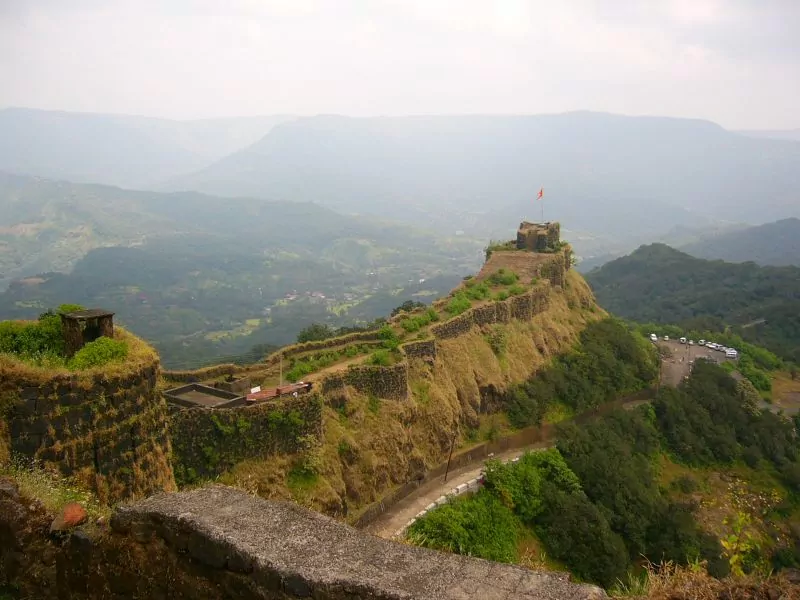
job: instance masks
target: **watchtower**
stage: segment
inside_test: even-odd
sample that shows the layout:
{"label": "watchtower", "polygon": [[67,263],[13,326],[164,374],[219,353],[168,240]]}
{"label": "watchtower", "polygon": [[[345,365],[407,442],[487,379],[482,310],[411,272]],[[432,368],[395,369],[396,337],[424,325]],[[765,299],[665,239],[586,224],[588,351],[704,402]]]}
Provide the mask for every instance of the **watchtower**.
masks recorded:
{"label": "watchtower", "polygon": [[517,249],[538,252],[542,252],[548,250],[554,250],[560,242],[560,224],[557,222],[533,223],[523,221],[519,227],[517,235]]}
{"label": "watchtower", "polygon": [[61,318],[67,357],[71,357],[86,344],[101,337],[113,338],[114,333],[113,326],[113,313],[102,309],[89,309],[60,314]]}

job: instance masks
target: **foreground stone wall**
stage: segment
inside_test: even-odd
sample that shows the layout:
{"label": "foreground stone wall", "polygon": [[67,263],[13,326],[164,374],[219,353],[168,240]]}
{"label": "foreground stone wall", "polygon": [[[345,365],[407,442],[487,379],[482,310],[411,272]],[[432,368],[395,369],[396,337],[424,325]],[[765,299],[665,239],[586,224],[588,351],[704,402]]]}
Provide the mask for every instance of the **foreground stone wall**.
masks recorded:
{"label": "foreground stone wall", "polygon": [[97,372],[90,375],[61,373],[50,376],[40,371],[8,368],[0,363],[0,403],[9,422],[10,452],[39,461],[61,471],[64,475],[73,476],[92,488],[104,499],[109,502],[175,488],[170,462],[171,449],[167,426],[168,413],[166,403],[156,389],[159,367],[157,355],[153,351],[146,359],[127,365],[109,367],[110,374]]}
{"label": "foreground stone wall", "polygon": [[599,587],[570,583],[568,574],[537,571],[403,545],[367,535],[338,522],[289,503],[265,501],[231,488],[219,486],[157,496],[117,511],[110,520],[110,528],[99,526],[73,532],[63,544],[47,539],[48,514],[39,505],[21,497],[11,483],[0,481],[0,585],[13,586],[24,597],[50,599],[161,598],[216,600],[231,598],[246,600],[313,598],[320,600],[353,600],[360,597],[378,600],[548,600],[605,598]]}
{"label": "foreground stone wall", "polygon": [[174,473],[179,483],[191,483],[201,478],[214,477],[242,460],[282,453],[293,453],[302,449],[304,436],[320,437],[322,432],[322,403],[318,394],[308,394],[294,398],[290,396],[277,401],[248,406],[220,409],[198,407],[173,412],[170,416],[170,428],[172,440]]}

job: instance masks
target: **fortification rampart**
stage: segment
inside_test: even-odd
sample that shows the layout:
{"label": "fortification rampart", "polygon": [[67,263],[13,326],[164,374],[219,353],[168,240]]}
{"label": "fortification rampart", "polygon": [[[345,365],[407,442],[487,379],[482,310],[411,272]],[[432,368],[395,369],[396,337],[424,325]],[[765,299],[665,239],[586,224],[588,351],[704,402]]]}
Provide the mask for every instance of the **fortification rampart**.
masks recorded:
{"label": "fortification rampart", "polygon": [[512,600],[600,599],[606,596],[598,587],[571,583],[568,574],[540,571],[424,549],[376,538],[291,503],[267,501],[228,487],[216,486],[178,493],[160,495],[118,510],[110,520],[110,528],[78,529],[62,543],[51,542],[45,534],[50,518],[39,505],[21,497],[12,484],[0,481],[0,580],[14,586],[22,597],[35,597],[44,600],[126,598],[181,598],[262,600],[266,598],[336,600],[367,598],[378,600]]}
{"label": "fortification rampart", "polygon": [[437,353],[435,341],[436,340],[431,339],[425,340],[411,342],[401,345],[400,349],[404,356],[410,359],[435,360]]}
{"label": "fortification rampart", "polygon": [[286,359],[309,352],[343,347],[356,342],[371,342],[380,340],[379,331],[368,331],[356,332],[342,336],[335,337],[323,340],[308,342],[287,346],[271,354],[264,360],[264,364],[268,367],[278,365],[281,358]]}
{"label": "fortification rampart", "polygon": [[277,401],[222,410],[198,407],[173,412],[170,417],[174,472],[179,483],[193,482],[201,478],[214,477],[242,460],[282,453],[293,453],[302,449],[303,439],[307,436],[320,437],[322,432],[322,401],[316,393],[295,397],[288,396]]}
{"label": "fortification rampart", "polygon": [[162,375],[165,379],[176,382],[185,383],[196,383],[224,376],[231,376],[246,372],[250,369],[241,365],[229,364],[222,364],[193,370],[163,370]]}
{"label": "fortification rampart", "polygon": [[170,443],[167,428],[167,406],[156,389],[159,370],[158,357],[151,347],[117,327],[116,337],[129,343],[129,356],[125,364],[114,364],[83,372],[56,371],[30,366],[5,355],[0,356],[0,406],[9,423],[10,452],[38,461],[72,476],[96,490],[99,496],[110,502],[135,496],[140,497],[157,491],[175,489],[170,462]]}
{"label": "fortification rampart", "polygon": [[549,303],[550,286],[541,283],[525,293],[499,302],[495,302],[470,309],[455,317],[432,327],[431,331],[435,339],[449,339],[463,335],[469,332],[473,326],[484,326],[499,323],[506,323],[509,319],[530,320],[534,316],[547,310]]}

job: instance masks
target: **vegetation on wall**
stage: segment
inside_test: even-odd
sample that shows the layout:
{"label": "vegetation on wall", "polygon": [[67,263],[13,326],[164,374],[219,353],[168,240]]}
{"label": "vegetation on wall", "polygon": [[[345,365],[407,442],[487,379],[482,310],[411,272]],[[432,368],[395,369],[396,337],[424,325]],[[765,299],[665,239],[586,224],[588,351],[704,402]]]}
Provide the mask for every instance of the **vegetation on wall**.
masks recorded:
{"label": "vegetation on wall", "polygon": [[67,359],[65,355],[65,344],[60,313],[82,310],[82,306],[71,304],[63,304],[55,311],[51,310],[41,314],[37,321],[0,321],[0,353],[10,354],[25,362],[39,366],[58,368],[66,367],[71,370],[82,370],[124,360],[129,352],[125,341],[103,337],[88,343],[72,357]]}

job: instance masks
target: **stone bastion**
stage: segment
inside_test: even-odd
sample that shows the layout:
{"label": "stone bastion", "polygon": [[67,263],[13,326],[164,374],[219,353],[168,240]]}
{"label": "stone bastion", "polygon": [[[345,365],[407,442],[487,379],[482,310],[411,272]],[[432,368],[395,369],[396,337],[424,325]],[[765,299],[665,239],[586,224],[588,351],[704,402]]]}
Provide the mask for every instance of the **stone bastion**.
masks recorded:
{"label": "stone bastion", "polygon": [[313,598],[319,600],[350,600],[366,598],[377,600],[587,600],[607,597],[599,587],[573,583],[567,573],[544,572],[405,545],[374,537],[291,503],[264,500],[226,486],[213,486],[172,494],[161,494],[117,510],[107,525],[79,527],[59,543],[40,532],[50,520],[38,504],[25,500],[11,482],[0,480],[0,553],[0,584],[5,577],[14,582],[24,597],[36,597],[45,600],[67,598],[162,598],[220,600],[227,598],[246,600]]}
{"label": "stone bastion", "polygon": [[45,467],[76,478],[79,482],[95,490],[101,499],[111,502],[176,488],[169,459],[171,454],[166,403],[156,389],[159,372],[159,360],[155,350],[118,326],[113,336],[128,343],[128,356],[125,361],[78,372],[34,366],[23,362],[8,354],[0,354],[0,412],[7,424],[6,440],[0,440],[12,456],[33,460]]}

